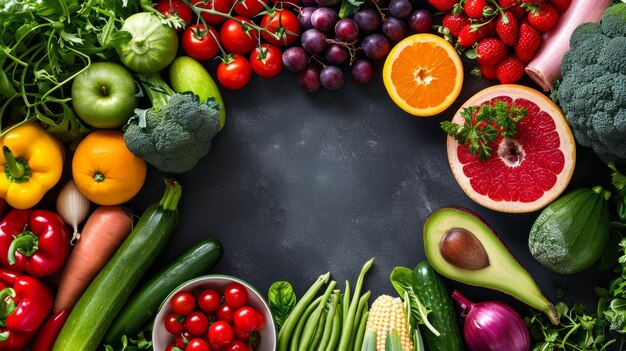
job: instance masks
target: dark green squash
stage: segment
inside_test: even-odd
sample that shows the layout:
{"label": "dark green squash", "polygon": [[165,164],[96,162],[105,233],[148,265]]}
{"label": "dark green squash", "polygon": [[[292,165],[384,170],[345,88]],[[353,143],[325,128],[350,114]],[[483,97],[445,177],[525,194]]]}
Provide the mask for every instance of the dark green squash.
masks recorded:
{"label": "dark green squash", "polygon": [[591,189],[587,188],[577,189],[556,200],[545,208],[534,223],[529,236],[529,247],[532,254],[541,264],[553,271],[564,274],[570,274],[582,271],[592,266],[604,252],[610,236],[610,213],[608,201],[611,193],[598,186]]}

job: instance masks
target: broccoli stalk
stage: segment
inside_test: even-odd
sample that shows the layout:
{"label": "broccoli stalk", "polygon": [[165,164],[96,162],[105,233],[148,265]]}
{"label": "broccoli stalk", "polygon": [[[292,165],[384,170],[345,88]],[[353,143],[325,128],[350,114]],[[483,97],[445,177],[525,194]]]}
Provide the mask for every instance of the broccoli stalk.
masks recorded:
{"label": "broccoli stalk", "polygon": [[198,96],[190,92],[176,93],[163,79],[159,73],[138,75],[146,94],[153,106],[146,110],[136,110],[136,116],[129,121],[126,127],[124,137],[126,145],[130,151],[158,169],[165,172],[178,173],[186,172],[195,166],[201,158],[205,156],[210,149],[212,139],[219,130],[219,105],[211,98],[200,104]]}

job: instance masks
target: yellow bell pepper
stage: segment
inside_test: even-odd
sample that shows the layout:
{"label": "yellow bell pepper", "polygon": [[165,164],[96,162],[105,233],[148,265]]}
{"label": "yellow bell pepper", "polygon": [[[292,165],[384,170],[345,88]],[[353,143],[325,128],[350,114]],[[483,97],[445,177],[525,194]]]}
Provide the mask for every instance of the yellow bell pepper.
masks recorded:
{"label": "yellow bell pepper", "polygon": [[43,197],[59,180],[63,171],[64,151],[63,146],[58,140],[39,125],[31,122],[20,126],[8,132],[0,141],[3,146],[3,151],[0,155],[0,167],[5,170],[0,175],[0,197],[6,199],[7,203],[16,209],[27,209],[36,205]]}

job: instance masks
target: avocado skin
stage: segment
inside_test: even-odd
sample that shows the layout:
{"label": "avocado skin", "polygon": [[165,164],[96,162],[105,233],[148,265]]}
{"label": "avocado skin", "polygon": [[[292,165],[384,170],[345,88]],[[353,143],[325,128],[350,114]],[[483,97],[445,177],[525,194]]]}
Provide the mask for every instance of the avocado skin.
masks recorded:
{"label": "avocado skin", "polygon": [[[440,274],[448,278],[467,284],[501,291],[546,314],[554,324],[558,324],[558,315],[553,305],[545,295],[530,274],[512,255],[506,246],[484,220],[470,210],[462,207],[443,207],[431,213],[424,223],[423,234],[425,254],[432,267]],[[455,267],[444,259],[439,248],[439,243],[446,232],[453,228],[462,228],[474,234],[483,245],[488,256],[490,265],[482,269],[472,270]]]}

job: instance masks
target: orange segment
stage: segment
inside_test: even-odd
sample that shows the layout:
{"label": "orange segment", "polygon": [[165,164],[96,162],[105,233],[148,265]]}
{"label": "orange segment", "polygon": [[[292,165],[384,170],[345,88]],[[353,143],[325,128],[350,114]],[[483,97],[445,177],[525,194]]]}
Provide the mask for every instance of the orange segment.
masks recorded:
{"label": "orange segment", "polygon": [[432,116],[441,112],[451,105],[460,93],[463,81],[463,69],[461,61],[453,46],[442,38],[432,34],[416,34],[401,41],[391,50],[385,62],[383,70],[383,81],[389,95],[396,104],[405,111],[416,116]]}

